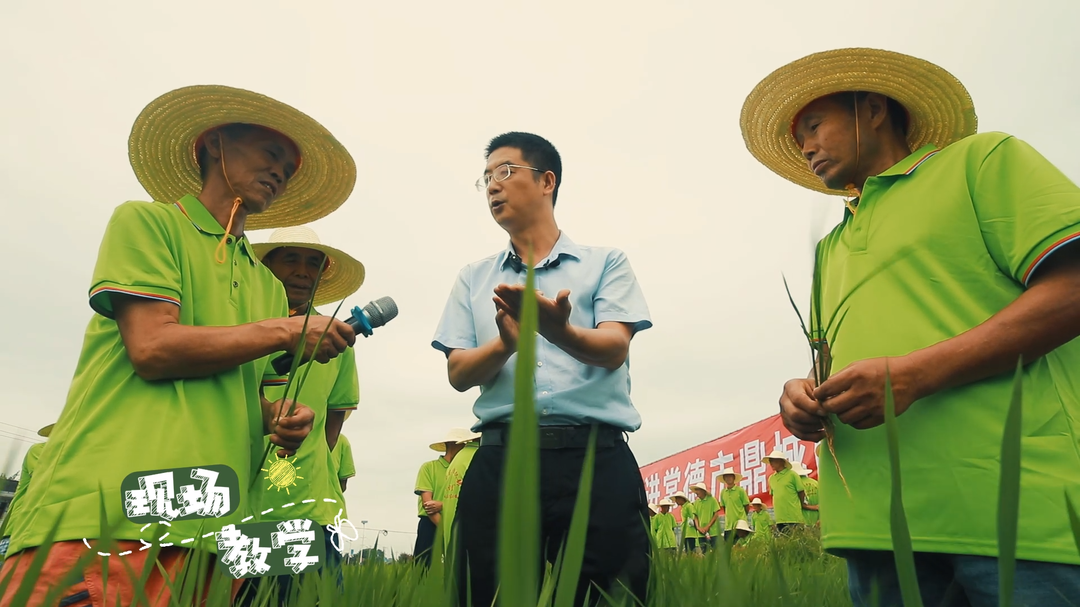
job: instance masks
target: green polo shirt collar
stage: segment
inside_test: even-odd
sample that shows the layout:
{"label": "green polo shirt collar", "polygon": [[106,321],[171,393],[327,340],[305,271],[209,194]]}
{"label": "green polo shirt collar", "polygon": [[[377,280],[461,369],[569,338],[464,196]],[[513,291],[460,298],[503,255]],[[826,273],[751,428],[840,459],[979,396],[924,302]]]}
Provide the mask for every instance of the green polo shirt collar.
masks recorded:
{"label": "green polo shirt collar", "polygon": [[[921,164],[941,150],[933,144],[927,144],[912,153],[907,157],[881,173],[868,179],[888,177],[900,177],[912,174]],[[846,221],[852,216],[851,210],[845,205],[844,216],[843,220]],[[863,197],[860,196],[852,202],[857,207]]]}
{"label": "green polo shirt collar", "polygon": [[933,144],[928,144],[915,151],[903,160],[897,163],[876,177],[904,176],[909,175],[925,161],[940,150]]}
{"label": "green polo shirt collar", "polygon": [[[184,196],[174,204],[191,222],[194,227],[204,234],[216,236],[225,236],[225,230],[206,208],[197,197],[189,194]],[[246,235],[240,238],[240,245],[251,263],[256,266],[259,262],[257,257],[252,249]]]}

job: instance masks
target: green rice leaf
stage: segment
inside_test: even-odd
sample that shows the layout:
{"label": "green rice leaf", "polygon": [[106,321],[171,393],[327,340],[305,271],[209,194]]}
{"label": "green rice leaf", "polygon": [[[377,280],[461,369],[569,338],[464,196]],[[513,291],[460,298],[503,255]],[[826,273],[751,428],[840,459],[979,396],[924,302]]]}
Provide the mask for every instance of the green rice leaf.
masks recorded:
{"label": "green rice leaf", "polygon": [[885,420],[891,475],[890,525],[896,566],[903,603],[907,607],[923,607],[915,567],[912,544],[903,504],[898,429],[890,374],[886,366],[885,397]]}
{"label": "green rice leaf", "polygon": [[557,572],[558,583],[554,607],[573,607],[582,567],[584,557],[591,501],[591,492],[595,470],[596,446],[598,426],[593,424],[582,468],[576,500],[564,554],[565,559],[561,560]]}
{"label": "green rice leaf", "polygon": [[1075,542],[1077,546],[1078,552],[1080,552],[1080,508],[1078,508],[1077,501],[1073,499],[1069,492],[1069,488],[1065,488],[1065,496],[1070,524]]}
{"label": "green rice leaf", "polygon": [[532,254],[530,249],[528,268],[520,315],[514,394],[515,400],[503,475],[503,493],[500,506],[497,561],[500,584],[497,601],[503,607],[521,607],[537,604],[540,543],[539,468],[539,430],[535,406],[535,383],[536,333],[538,329],[538,315]]}
{"label": "green rice leaf", "polygon": [[1001,463],[997,525],[998,531],[999,605],[1003,607],[1009,607],[1012,602],[1016,564],[1016,557],[1020,494],[1022,420],[1022,396],[1023,362],[1021,357],[1017,363],[1014,379],[1012,400],[1007,414],[1001,450]]}

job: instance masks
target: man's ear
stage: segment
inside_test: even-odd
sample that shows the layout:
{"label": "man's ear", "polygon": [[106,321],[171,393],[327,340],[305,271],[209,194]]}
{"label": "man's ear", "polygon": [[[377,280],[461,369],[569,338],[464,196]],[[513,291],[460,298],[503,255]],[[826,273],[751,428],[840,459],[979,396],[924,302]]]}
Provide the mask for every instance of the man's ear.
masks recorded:
{"label": "man's ear", "polygon": [[216,164],[220,162],[221,155],[222,137],[220,130],[215,130],[206,134],[203,140],[206,151],[207,159]]}
{"label": "man's ear", "polygon": [[553,193],[557,184],[557,180],[555,174],[551,171],[547,171],[542,175],[543,182],[544,194]]}
{"label": "man's ear", "polygon": [[871,93],[867,95],[866,104],[869,111],[868,117],[871,125],[875,130],[885,124],[888,117],[888,109],[887,98],[883,95],[876,93]]}

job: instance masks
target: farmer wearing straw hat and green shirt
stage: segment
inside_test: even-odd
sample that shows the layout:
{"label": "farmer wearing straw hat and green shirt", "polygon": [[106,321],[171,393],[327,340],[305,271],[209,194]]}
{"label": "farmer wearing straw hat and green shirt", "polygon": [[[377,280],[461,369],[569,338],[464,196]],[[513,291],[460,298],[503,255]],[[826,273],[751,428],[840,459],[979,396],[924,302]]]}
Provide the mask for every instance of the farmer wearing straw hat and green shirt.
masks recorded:
{"label": "farmer wearing straw hat and green shirt", "polygon": [[[319,566],[340,567],[342,554],[333,544],[342,540],[331,527],[340,527],[340,518],[345,518],[345,502],[331,452],[336,445],[347,413],[356,408],[359,400],[358,377],[354,349],[349,348],[325,364],[311,363],[298,367],[295,381],[303,380],[299,393],[292,387],[289,392],[313,410],[315,417],[310,435],[294,456],[283,459],[296,470],[295,486],[278,486],[266,480],[258,481],[257,490],[261,490],[262,521],[311,520],[325,529],[324,538],[327,560]],[[342,300],[356,292],[364,282],[365,268],[361,263],[343,251],[321,243],[316,233],[307,225],[276,229],[267,241],[253,246],[256,255],[284,286],[288,301],[290,316],[303,317],[310,309],[311,319],[321,316],[314,308]],[[280,602],[286,601],[292,581],[292,575],[277,576]],[[285,385],[269,385],[264,388],[265,397],[272,401],[285,398]],[[281,457],[271,451],[261,469],[268,472]],[[249,583],[252,594],[247,597],[249,601],[254,598],[254,577]],[[305,574],[314,574],[317,569],[309,569]]]}
{"label": "farmer wearing straw hat and green shirt", "polygon": [[[337,442],[331,450],[331,456],[334,463],[334,470],[339,481],[342,493],[346,491],[348,479],[353,477],[356,473],[351,444],[344,433],[339,434]],[[352,415],[352,410],[345,412],[345,421]],[[342,518],[348,518],[346,513]]]}
{"label": "farmer wearing straw hat and green shirt", "polygon": [[755,534],[764,537],[772,537],[775,530],[775,524],[772,517],[766,509],[763,501],[759,498],[754,498],[751,502],[751,511],[750,515],[751,521]]}
{"label": "farmer wearing straw hat and green shirt", "polygon": [[[45,442],[33,444],[28,450],[24,458],[20,474],[19,481],[0,528],[0,558],[5,558],[10,542],[10,535],[8,531],[9,522],[23,503],[22,497],[27,490],[45,444]],[[44,438],[48,438],[55,424],[51,424],[40,429],[38,435]]]}
{"label": "farmer wearing straw hat and green shirt", "polygon": [[[276,276],[260,262],[245,234],[245,230],[301,224],[329,214],[347,199],[355,181],[355,165],[349,153],[319,123],[291,107],[257,93],[221,86],[192,86],[166,93],[147,106],[136,120],[128,144],[134,173],[155,202],[128,202],[116,208],[105,231],[88,296],[93,311],[66,404],[45,447],[25,497],[28,504],[11,523],[11,547],[0,578],[13,575],[0,604],[8,607],[50,529],[57,532],[28,605],[40,605],[50,585],[59,583],[75,560],[92,550],[114,554],[109,560],[93,558],[81,579],[60,594],[63,604],[132,604],[135,588],[127,570],[148,571],[149,579],[139,583],[157,606],[171,600],[165,576],[175,576],[192,546],[217,552],[215,537],[201,535],[259,514],[259,493],[248,490],[259,471],[266,436],[285,453],[295,453],[312,428],[314,412],[299,404],[291,417],[284,414],[290,403],[271,403],[260,391],[264,377],[272,377],[271,356],[302,347],[305,355],[326,363],[355,342],[354,332],[345,322],[316,317],[301,342],[303,318],[289,318],[286,294]],[[238,489],[228,491],[234,513],[216,518],[174,520],[169,530],[173,545],[160,549],[157,566],[148,562],[141,525],[126,519],[121,483],[132,472],[225,464],[239,477]],[[102,504],[115,530],[113,546],[100,546]],[[110,597],[99,595],[106,563]],[[315,349],[321,333],[328,328],[327,338]]]}
{"label": "farmer wearing straw hat and green shirt", "polygon": [[742,481],[742,475],[735,472],[733,468],[728,467],[722,470],[721,475],[726,487],[721,491],[719,503],[723,509],[725,517],[724,534],[725,540],[730,531],[734,530],[738,521],[748,519],[750,500],[744,489],[737,484]]}
{"label": "farmer wearing straw hat and green shirt", "polygon": [[414,548],[413,558],[421,560],[425,565],[430,565],[432,552],[442,517],[442,504],[441,499],[444,493],[448,469],[455,457],[464,447],[464,442],[476,438],[475,433],[464,429],[456,428],[449,431],[444,438],[430,445],[430,449],[444,454],[438,458],[424,463],[418,471],[414,492],[418,497],[418,518],[417,537]]}
{"label": "farmer wearing straw hat and green shirt", "polygon": [[651,527],[655,542],[657,548],[667,550],[674,552],[678,548],[675,530],[678,524],[670,510],[674,503],[670,498],[663,498],[657,505],[659,510],[656,515],[651,518]]}
{"label": "farmer wearing straw hat and green shirt", "polygon": [[[803,486],[807,506],[819,506],[819,485],[818,481],[810,477],[814,470],[805,467],[800,463],[796,462],[793,466],[799,476]],[[817,527],[819,523],[819,510],[815,509],[804,509],[803,514],[807,525]]]}
{"label": "farmer wearing straw hat and green shirt", "polygon": [[463,447],[454,457],[447,469],[442,496],[436,495],[432,499],[442,502],[440,526],[443,534],[444,546],[450,547],[454,530],[453,525],[457,510],[457,506],[464,477],[479,446],[480,433],[472,433],[469,437],[459,442]]}
{"label": "farmer wearing straw hat and green shirt", "polygon": [[769,491],[773,498],[773,505],[776,529],[781,532],[785,532],[805,523],[805,517],[802,510],[813,510],[818,507],[807,505],[804,488],[800,477],[793,469],[793,465],[784,452],[774,451],[762,460],[771,466],[774,472],[768,479]]}
{"label": "farmer wearing straw hat and green shirt", "polygon": [[690,487],[697,499],[694,503],[693,510],[695,527],[699,534],[699,545],[703,551],[717,544],[717,538],[722,536],[722,528],[719,520],[720,514],[720,504],[709,492],[704,483],[698,483]]}
{"label": "farmer wearing straw hat and green shirt", "polygon": [[[899,593],[887,507],[866,507],[890,503],[891,475],[884,428],[886,367],[891,377],[900,443],[905,512],[915,553],[915,566],[925,604],[938,604],[950,584],[972,604],[998,604],[998,522],[986,499],[999,491],[1002,439],[1018,361],[1023,361],[1023,412],[1015,604],[1061,605],[1080,594],[1080,561],[1066,511],[1065,491],[1075,488],[1075,470],[1080,469],[1080,370],[1080,188],[1028,144],[1004,133],[977,134],[973,100],[958,79],[934,64],[899,53],[870,49],[844,49],[809,55],[770,74],[749,95],[742,110],[742,132],[749,151],[775,173],[817,192],[849,197],[842,222],[818,244],[813,314],[822,319],[813,336],[822,346],[821,367],[833,374],[819,386],[811,378],[790,380],[784,387],[779,406],[785,425],[802,440],[826,440],[824,418],[831,415],[834,455],[820,459],[822,541],[828,550],[847,557],[854,604],[865,605],[872,583],[892,602]],[[947,488],[965,524],[939,515],[939,493]]]}
{"label": "farmer wearing straw hat and green shirt", "polygon": [[670,497],[680,509],[680,515],[682,519],[681,533],[683,550],[687,552],[693,551],[697,547],[700,534],[697,530],[694,520],[694,515],[693,504],[682,491],[678,491],[673,494]]}

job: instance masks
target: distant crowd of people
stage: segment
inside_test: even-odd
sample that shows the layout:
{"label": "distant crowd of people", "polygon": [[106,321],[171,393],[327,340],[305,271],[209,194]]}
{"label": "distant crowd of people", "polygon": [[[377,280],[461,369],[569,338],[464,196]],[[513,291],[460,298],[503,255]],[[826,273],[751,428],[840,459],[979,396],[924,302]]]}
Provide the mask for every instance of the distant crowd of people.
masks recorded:
{"label": "distant crowd of people", "polygon": [[[751,500],[743,487],[739,485],[743,477],[730,467],[720,472],[724,485],[717,500],[703,482],[690,487],[691,496],[679,491],[649,506],[653,539],[657,548],[672,551],[680,547],[687,552],[704,552],[714,547],[720,539],[728,540],[729,534],[734,534],[736,543],[744,543],[757,539],[767,539],[778,533],[786,533],[800,527],[817,527],[819,522],[818,483],[811,475],[814,471],[797,462],[792,462],[783,452],[774,451],[765,459],[774,472],[768,480],[773,506],[771,513],[759,496]],[[679,508],[681,523],[674,515],[675,508]]]}

